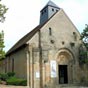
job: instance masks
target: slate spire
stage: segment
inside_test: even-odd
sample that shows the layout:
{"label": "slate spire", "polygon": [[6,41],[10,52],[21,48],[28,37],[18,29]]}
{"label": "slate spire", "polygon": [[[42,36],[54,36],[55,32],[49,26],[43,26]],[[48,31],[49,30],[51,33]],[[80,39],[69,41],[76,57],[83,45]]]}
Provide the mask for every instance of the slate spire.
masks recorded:
{"label": "slate spire", "polygon": [[40,12],[40,24],[44,23],[46,21],[55,13],[59,10],[61,9],[54,3],[50,0],[48,2]]}

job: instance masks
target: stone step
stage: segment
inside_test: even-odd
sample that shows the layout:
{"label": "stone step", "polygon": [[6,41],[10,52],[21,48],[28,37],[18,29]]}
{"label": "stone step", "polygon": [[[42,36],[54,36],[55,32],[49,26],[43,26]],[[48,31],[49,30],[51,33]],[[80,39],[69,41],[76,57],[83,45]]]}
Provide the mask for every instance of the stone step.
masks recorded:
{"label": "stone step", "polygon": [[53,85],[51,84],[48,86],[44,88],[88,88],[88,86],[84,86],[79,84],[59,84]]}

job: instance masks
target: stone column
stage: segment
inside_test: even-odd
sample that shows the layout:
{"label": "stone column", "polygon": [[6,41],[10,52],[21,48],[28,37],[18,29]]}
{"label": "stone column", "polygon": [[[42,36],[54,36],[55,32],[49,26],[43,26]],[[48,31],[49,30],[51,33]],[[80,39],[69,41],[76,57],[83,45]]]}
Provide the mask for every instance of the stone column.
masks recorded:
{"label": "stone column", "polygon": [[33,66],[32,68],[33,64],[32,66],[33,63],[32,58],[33,60],[32,50],[32,46],[28,44],[27,48],[26,46],[26,51],[27,63],[27,87],[29,88],[33,88]]}
{"label": "stone column", "polygon": [[33,88],[33,73],[34,75],[33,70],[33,66],[32,68],[33,64],[32,66],[33,62],[32,59],[33,61],[33,57],[32,53],[33,55],[32,50],[32,46],[30,44],[29,48],[30,54],[30,88]]}

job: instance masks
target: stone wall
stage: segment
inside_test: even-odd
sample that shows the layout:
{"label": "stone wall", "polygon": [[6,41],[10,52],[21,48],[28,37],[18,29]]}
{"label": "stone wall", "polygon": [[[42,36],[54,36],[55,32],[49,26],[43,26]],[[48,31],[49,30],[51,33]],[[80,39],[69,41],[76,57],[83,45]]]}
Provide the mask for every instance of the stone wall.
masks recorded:
{"label": "stone wall", "polygon": [[[54,87],[55,85],[59,85],[59,70],[58,66],[61,65],[67,65],[68,79],[68,84],[76,84],[80,83],[80,79],[81,73],[80,75],[81,68],[79,72],[79,64],[78,60],[79,56],[79,47],[81,43],[80,39],[80,35],[76,28],[75,27],[69,19],[62,9],[56,13],[35,35],[27,42],[28,46],[26,48],[28,49],[23,48],[12,54],[8,57],[7,62],[7,67],[10,67],[6,69],[9,71],[11,71],[12,64],[9,64],[14,57],[14,71],[16,72],[16,76],[19,77],[26,78],[28,73],[29,77],[29,82],[30,88],[36,88],[36,86],[39,88],[40,88],[41,84],[43,85],[41,86],[48,87],[46,86],[50,87],[52,86]],[[54,77],[51,76],[51,63],[53,60],[56,64],[56,76]],[[25,52],[29,52],[28,53],[28,59],[27,57],[26,55],[27,53]],[[27,66],[27,58],[29,63]],[[41,71],[42,74],[40,74],[40,69]],[[42,62],[42,66],[41,64]]]}
{"label": "stone wall", "polygon": [[[26,59],[26,53],[25,48],[24,48],[20,49],[20,50],[15,52],[7,57],[6,62],[8,63],[6,64],[7,70],[6,68],[7,71],[5,72],[13,72],[11,71],[15,72],[17,77],[24,78],[26,79],[27,77],[27,61],[26,63],[27,59],[26,61],[27,57]],[[14,68],[13,66],[14,63]],[[14,61],[13,62],[13,60],[14,60]]]}
{"label": "stone wall", "polygon": [[[36,88],[36,86],[40,87],[40,76],[39,78],[35,77],[38,75],[36,74],[40,75],[40,68],[41,68],[39,64],[39,59],[42,59],[42,77],[43,75],[42,80],[43,86],[49,86],[49,84],[54,86],[57,85],[58,85],[58,65],[62,64],[63,65],[68,65],[68,83],[70,84],[74,83],[75,84],[80,82],[80,77],[78,77],[78,72],[79,74],[78,70],[79,64],[78,60],[79,56],[79,47],[81,43],[80,39],[80,35],[76,28],[75,27],[64,12],[65,11],[61,10],[51,19],[40,29],[40,34],[42,35],[39,35],[39,32],[36,33],[31,40],[28,41],[29,45],[31,45],[33,50],[32,51],[33,55],[32,59],[34,59],[33,61],[34,67],[33,71],[32,71],[34,75],[32,76],[34,76],[32,80],[34,80],[31,85],[34,84],[34,86],[32,87]],[[54,78],[51,77],[51,72],[50,63],[52,60],[56,61],[56,77]],[[39,50],[40,50],[39,46],[39,42],[41,44],[42,50],[42,58],[40,58]],[[40,37],[40,41],[39,40]]]}

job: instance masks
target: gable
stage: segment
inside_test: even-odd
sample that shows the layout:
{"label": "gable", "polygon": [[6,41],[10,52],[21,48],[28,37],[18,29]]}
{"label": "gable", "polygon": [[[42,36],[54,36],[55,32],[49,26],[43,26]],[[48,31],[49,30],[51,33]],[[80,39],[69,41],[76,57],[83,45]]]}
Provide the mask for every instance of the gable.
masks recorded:
{"label": "gable", "polygon": [[76,27],[75,26],[66,14],[63,10],[64,9],[60,9],[52,18],[52,19],[49,20],[41,29],[41,30],[45,29],[45,30],[49,29],[50,26],[52,29],[52,33],[54,31],[58,31],[58,35],[60,33],[61,34],[62,32],[63,35],[67,34],[71,35],[69,34],[73,33],[71,34],[76,33],[77,37],[80,38],[80,34]]}
{"label": "gable", "polygon": [[[80,34],[76,27],[74,25],[62,9],[61,9],[46,23],[41,29],[41,38],[42,44],[40,44],[44,47],[48,47],[46,48],[52,47],[52,46],[57,48],[57,49],[61,47],[67,47],[67,46],[71,47],[70,44],[73,43],[77,46],[79,45],[80,41]],[[49,28],[51,28],[52,34],[51,36],[49,33]],[[51,43],[53,39],[54,43],[53,44]],[[61,43],[66,43],[64,44]]]}
{"label": "gable", "polygon": [[[67,29],[69,32],[72,32],[73,31],[73,32],[76,32],[78,36],[81,34],[79,32],[75,26],[66,14],[63,9],[60,9],[60,11],[58,11],[58,13],[48,23],[50,22],[50,24],[51,24],[57,28],[59,28],[58,30],[60,31],[61,29],[63,32],[66,32]],[[60,29],[60,28],[62,28]]]}

